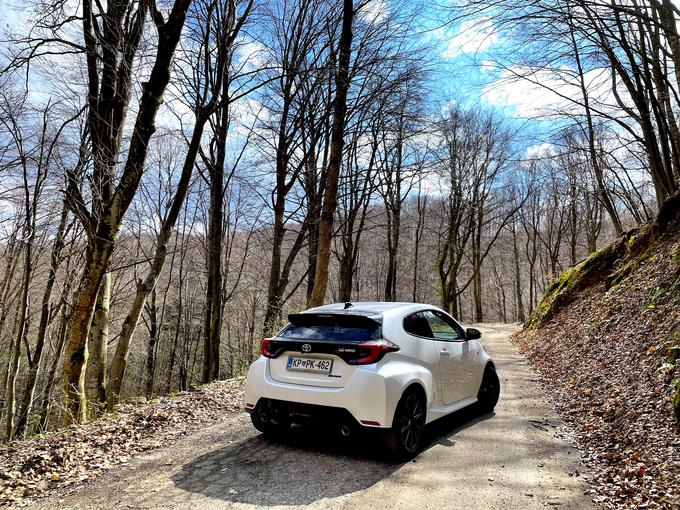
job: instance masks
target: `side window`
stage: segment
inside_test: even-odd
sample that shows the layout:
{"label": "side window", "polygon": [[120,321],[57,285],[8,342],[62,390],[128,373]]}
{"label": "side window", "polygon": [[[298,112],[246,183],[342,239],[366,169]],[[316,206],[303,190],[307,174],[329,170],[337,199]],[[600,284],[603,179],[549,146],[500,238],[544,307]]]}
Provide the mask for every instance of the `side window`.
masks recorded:
{"label": "side window", "polygon": [[460,328],[446,315],[436,311],[427,311],[423,313],[433,334],[434,339],[446,341],[462,340],[465,338],[462,329]]}
{"label": "side window", "polygon": [[406,332],[412,335],[428,338],[433,338],[433,333],[423,312],[417,312],[408,316],[403,319],[403,327]]}

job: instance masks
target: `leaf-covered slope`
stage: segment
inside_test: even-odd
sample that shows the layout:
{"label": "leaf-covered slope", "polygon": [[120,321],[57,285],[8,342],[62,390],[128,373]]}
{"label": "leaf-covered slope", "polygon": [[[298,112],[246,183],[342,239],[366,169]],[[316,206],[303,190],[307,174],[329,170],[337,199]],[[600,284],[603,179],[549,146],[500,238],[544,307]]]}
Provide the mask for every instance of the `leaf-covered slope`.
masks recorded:
{"label": "leaf-covered slope", "polygon": [[237,378],[200,387],[195,387],[186,392],[173,396],[161,397],[151,402],[122,404],[117,407],[116,413],[106,415],[92,422],[82,425],[76,425],[30,439],[15,442],[0,448],[0,507],[7,505],[22,506],[29,500],[53,489],[73,486],[96,477],[106,471],[126,466],[130,459],[144,452],[166,444],[209,423],[223,418],[226,414],[242,410],[242,397],[244,378]]}
{"label": "leaf-covered slope", "polygon": [[638,508],[648,504],[653,508],[680,508],[680,426],[676,417],[680,396],[680,340],[680,223],[676,220],[655,223],[632,232],[559,277],[549,290],[542,304],[531,317],[525,330],[514,337],[514,341],[536,366],[550,389],[559,410],[574,427],[581,443],[596,468],[599,499],[605,507],[619,508],[625,505]]}

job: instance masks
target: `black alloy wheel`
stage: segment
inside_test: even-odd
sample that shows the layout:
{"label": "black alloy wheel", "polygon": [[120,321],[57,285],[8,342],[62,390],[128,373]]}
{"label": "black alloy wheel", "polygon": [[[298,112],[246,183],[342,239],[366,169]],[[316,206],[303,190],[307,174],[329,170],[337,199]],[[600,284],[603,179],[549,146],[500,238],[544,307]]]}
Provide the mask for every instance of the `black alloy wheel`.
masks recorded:
{"label": "black alloy wheel", "polygon": [[489,413],[493,411],[499,399],[500,389],[500,382],[497,374],[494,368],[486,366],[482,382],[478,394],[478,402],[481,412]]}
{"label": "black alloy wheel", "polygon": [[395,412],[392,428],[387,431],[385,435],[385,445],[390,454],[394,456],[396,460],[402,460],[411,458],[419,452],[423,445],[423,441],[425,433],[425,422],[426,412],[424,400],[417,391],[409,391],[400,401]]}

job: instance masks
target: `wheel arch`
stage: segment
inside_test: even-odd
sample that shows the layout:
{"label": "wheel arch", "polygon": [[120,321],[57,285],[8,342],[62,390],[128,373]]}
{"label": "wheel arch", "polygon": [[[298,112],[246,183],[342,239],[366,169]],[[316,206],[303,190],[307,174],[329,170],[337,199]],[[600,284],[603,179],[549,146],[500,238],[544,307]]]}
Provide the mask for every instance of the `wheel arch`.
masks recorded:
{"label": "wheel arch", "polygon": [[404,398],[404,397],[412,392],[417,392],[423,399],[426,411],[429,411],[429,406],[428,393],[422,380],[415,379],[404,385],[404,389],[391,407],[389,414],[390,421],[388,427],[392,426],[393,421],[399,404]]}
{"label": "wheel arch", "polygon": [[410,382],[404,389],[399,399],[400,402],[405,396],[411,392],[418,392],[423,398],[427,407],[428,401],[428,396],[424,386],[420,381],[416,380]]}
{"label": "wheel arch", "polygon": [[402,383],[402,388],[400,392],[393,393],[393,398],[389,400],[386,416],[387,420],[385,426],[390,427],[391,426],[398,406],[405,396],[412,392],[417,392],[423,399],[426,409],[429,409],[430,395],[427,390],[426,382],[418,378],[414,378],[405,383]]}

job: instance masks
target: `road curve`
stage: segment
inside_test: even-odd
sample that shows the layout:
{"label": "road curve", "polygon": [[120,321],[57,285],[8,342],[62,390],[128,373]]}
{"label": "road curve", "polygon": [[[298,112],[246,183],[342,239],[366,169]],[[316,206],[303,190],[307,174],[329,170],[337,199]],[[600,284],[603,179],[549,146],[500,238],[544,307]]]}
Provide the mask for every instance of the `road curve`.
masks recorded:
{"label": "road curve", "polygon": [[551,408],[534,372],[508,340],[513,326],[479,326],[483,334],[482,340],[496,362],[502,385],[501,398],[494,414],[479,416],[465,411],[430,426],[431,443],[414,461],[403,464],[388,464],[375,450],[371,436],[352,446],[330,444],[328,438],[299,433],[284,444],[268,442],[251,427],[247,414],[228,415],[221,421],[185,438],[135,459],[126,467],[106,474],[70,493],[58,493],[32,504],[34,509],[236,509],[259,508],[358,509],[516,509],[527,510],[537,508],[583,509],[592,507],[578,451],[569,445],[567,430]]}

